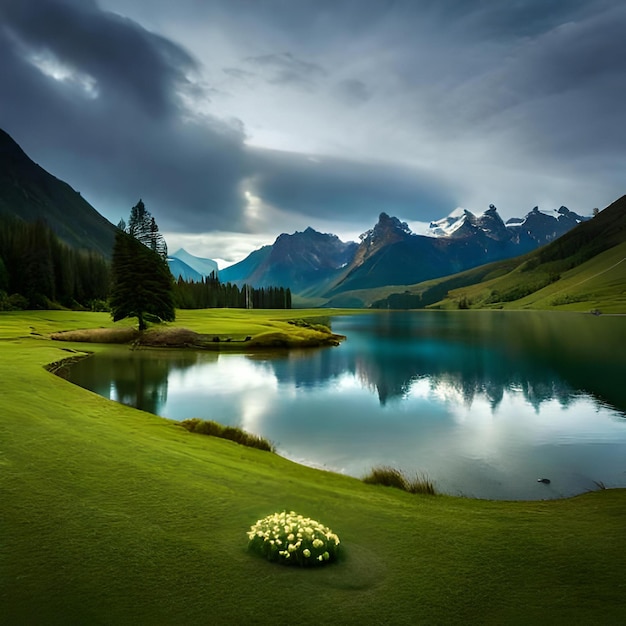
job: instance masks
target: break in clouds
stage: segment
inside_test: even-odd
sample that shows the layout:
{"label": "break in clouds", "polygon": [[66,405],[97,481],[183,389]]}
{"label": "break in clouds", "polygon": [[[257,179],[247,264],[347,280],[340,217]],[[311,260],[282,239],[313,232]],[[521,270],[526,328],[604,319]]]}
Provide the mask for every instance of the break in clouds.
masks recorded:
{"label": "break in clouds", "polygon": [[[626,6],[616,0],[498,2],[329,1],[219,0],[210,3],[118,0],[0,0],[0,71],[7,86],[0,101],[0,124],[40,165],[71,184],[114,223],[141,197],[166,232],[197,235],[217,231],[269,237],[311,225],[319,229],[367,230],[382,210],[410,221],[430,221],[461,205],[479,212],[494,202],[504,217],[523,214],[537,204],[548,210],[564,204],[584,214],[623,195],[626,135],[626,71],[622,40],[626,25]],[[205,255],[227,256],[227,249]]]}

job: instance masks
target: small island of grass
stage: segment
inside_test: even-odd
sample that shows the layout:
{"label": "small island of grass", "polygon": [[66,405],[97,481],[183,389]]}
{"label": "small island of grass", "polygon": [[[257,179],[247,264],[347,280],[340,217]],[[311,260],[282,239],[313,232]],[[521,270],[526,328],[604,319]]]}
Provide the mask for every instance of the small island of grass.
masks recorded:
{"label": "small island of grass", "polygon": [[[50,332],[49,336],[52,340],[79,343],[130,344],[136,347],[155,347],[188,348],[199,350],[263,350],[273,348],[307,348],[339,345],[346,337],[332,332],[328,320],[328,313],[308,312],[309,318],[294,317],[294,311],[286,310],[266,311],[249,311],[238,309],[214,309],[198,311],[178,311],[178,325],[164,323],[151,325],[147,330],[138,330],[131,320],[115,323],[109,322],[96,328],[78,328]],[[331,312],[336,315],[342,312],[337,310]],[[102,315],[97,320],[102,323]],[[73,317],[67,312],[68,319]]]}

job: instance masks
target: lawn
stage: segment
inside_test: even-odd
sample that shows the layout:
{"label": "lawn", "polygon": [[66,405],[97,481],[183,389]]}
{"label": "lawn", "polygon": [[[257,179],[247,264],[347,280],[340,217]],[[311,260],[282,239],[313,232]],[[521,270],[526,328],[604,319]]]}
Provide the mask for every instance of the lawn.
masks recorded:
{"label": "lawn", "polygon": [[[100,624],[349,624],[558,623],[613,624],[626,622],[626,490],[602,490],[561,501],[497,502],[442,496],[415,495],[298,465],[273,454],[189,432],[176,423],[108,401],[48,373],[43,366],[69,355],[68,350],[103,350],[103,346],[53,342],[46,337],[53,331],[112,325],[106,314],[47,312],[0,313],[0,365],[2,413],[0,420],[0,551],[0,623],[9,625]],[[281,510],[294,510],[327,525],[340,536],[343,555],[339,562],[314,569],[300,569],[269,563],[246,551],[248,529],[260,518]],[[253,335],[284,325],[296,312],[181,312],[177,323],[197,331]]]}

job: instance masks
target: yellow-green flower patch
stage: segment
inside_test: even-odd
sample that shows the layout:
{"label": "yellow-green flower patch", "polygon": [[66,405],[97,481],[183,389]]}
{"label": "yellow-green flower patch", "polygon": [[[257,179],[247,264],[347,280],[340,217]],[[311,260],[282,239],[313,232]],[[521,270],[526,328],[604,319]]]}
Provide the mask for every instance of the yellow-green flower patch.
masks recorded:
{"label": "yellow-green flower patch", "polygon": [[270,561],[290,565],[296,565],[304,567],[319,566],[336,560],[340,541],[338,536],[329,528],[314,520],[298,514],[293,511],[288,513],[283,511],[266,517],[257,521],[248,531],[249,549],[265,557]]}

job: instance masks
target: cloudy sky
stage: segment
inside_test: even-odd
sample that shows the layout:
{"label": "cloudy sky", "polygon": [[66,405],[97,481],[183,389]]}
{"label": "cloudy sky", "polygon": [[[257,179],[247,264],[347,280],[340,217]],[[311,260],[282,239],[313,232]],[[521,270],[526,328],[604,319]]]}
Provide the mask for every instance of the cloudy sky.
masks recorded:
{"label": "cloudy sky", "polygon": [[494,202],[503,218],[523,215],[536,205],[547,211],[563,206],[587,215],[626,193],[626,2],[617,0],[182,0],[0,0],[0,124],[36,162],[74,187],[114,224],[141,198],[157,220],[172,250],[183,245],[192,253],[233,262],[279,234],[311,227],[352,239],[372,226],[382,210],[414,225],[441,218],[460,206],[480,213]]}

